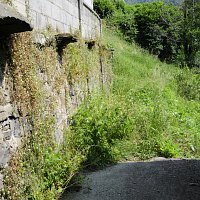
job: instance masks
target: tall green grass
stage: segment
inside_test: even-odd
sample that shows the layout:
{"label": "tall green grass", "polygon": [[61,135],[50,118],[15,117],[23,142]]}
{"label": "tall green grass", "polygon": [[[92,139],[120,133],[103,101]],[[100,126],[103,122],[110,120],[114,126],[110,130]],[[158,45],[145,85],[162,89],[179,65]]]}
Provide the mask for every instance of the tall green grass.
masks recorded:
{"label": "tall green grass", "polygon": [[[126,42],[120,35],[112,30],[105,29],[103,39],[108,48],[114,48],[113,69],[114,75],[113,80],[112,91],[109,97],[107,96],[95,97],[88,103],[86,111],[82,108],[79,110],[78,117],[79,124],[74,127],[73,123],[71,128],[79,133],[89,138],[93,138],[93,142],[98,143],[99,147],[94,150],[93,147],[87,147],[92,149],[89,154],[90,162],[93,160],[101,163],[125,159],[129,160],[146,159],[157,156],[170,157],[185,157],[194,158],[199,157],[200,153],[200,91],[200,76],[196,71],[192,71],[188,69],[181,69],[175,66],[162,63],[157,59],[135,45]],[[80,120],[80,116],[85,119],[89,117],[90,123]],[[101,148],[107,149],[103,152]],[[95,136],[98,131],[98,137]],[[121,112],[114,112],[117,110]],[[124,122],[124,115],[126,119]],[[105,136],[107,138],[105,143]]]}

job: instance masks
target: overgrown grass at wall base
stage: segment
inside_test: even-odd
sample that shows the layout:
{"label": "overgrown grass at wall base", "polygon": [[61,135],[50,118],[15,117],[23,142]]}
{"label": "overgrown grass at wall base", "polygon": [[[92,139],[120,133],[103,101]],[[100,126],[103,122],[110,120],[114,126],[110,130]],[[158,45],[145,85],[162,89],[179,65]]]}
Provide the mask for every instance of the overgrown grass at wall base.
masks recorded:
{"label": "overgrown grass at wall base", "polygon": [[93,98],[80,108],[77,113],[72,119],[71,130],[76,133],[77,148],[88,147],[86,165],[99,165],[120,160],[143,160],[158,156],[169,158],[178,158],[187,157],[192,158],[199,157],[200,149],[199,143],[200,139],[200,127],[199,123],[200,118],[199,85],[199,74],[188,69],[181,69],[172,65],[163,64],[156,58],[134,45],[127,43],[117,34],[110,30],[106,29],[104,33],[105,42],[110,47],[115,49],[113,62],[114,78],[112,92],[109,96],[98,96]]}
{"label": "overgrown grass at wall base", "polygon": [[125,105],[122,105],[123,102],[119,102],[112,95],[108,96],[103,95],[95,97],[92,97],[85,105],[81,106],[76,115],[73,116],[71,126],[70,124],[71,130],[75,136],[74,140],[75,142],[74,147],[77,149],[87,149],[87,154],[86,158],[85,165],[93,166],[97,166],[102,165],[116,161],[116,156],[117,152],[115,147],[115,143],[122,140],[128,138],[130,131],[131,133],[132,128],[129,117],[129,113]]}
{"label": "overgrown grass at wall base", "polygon": [[55,123],[50,119],[43,119],[43,120],[39,126],[29,138],[26,138],[22,147],[17,153],[10,163],[10,167],[7,171],[5,179],[5,190],[1,193],[3,193],[5,199],[33,199],[37,200],[46,199],[57,199],[62,191],[64,186],[68,185],[72,178],[76,173],[80,166],[80,164],[84,159],[84,155],[82,152],[78,152],[70,143],[70,136],[66,130],[65,135],[65,142],[59,145],[54,141],[54,137],[53,135],[55,127]]}
{"label": "overgrown grass at wall base", "polygon": [[119,160],[143,160],[158,156],[169,158],[178,158],[187,157],[192,158],[199,157],[200,149],[200,127],[199,123],[200,117],[199,86],[199,73],[186,68],[182,69],[172,65],[163,64],[156,58],[150,55],[145,51],[132,44],[127,43],[116,33],[107,29],[104,32],[105,43],[111,48],[115,49],[113,62],[114,78],[112,92],[109,96],[98,96],[89,100],[85,105],[81,106],[77,113],[72,119],[71,130],[77,138],[73,139],[79,144],[76,148],[88,147],[87,157],[85,165],[101,165]]}

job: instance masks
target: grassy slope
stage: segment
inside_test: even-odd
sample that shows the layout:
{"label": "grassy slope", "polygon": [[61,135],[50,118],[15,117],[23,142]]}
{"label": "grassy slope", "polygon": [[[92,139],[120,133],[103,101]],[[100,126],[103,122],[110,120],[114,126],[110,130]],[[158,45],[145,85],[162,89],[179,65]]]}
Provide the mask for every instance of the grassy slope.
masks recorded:
{"label": "grassy slope", "polygon": [[[140,3],[153,2],[154,1],[155,3],[156,0],[125,0],[125,2],[129,4]],[[172,4],[177,5],[181,3],[183,1],[181,0],[165,0],[166,3],[174,3]]]}
{"label": "grassy slope", "polygon": [[[186,69],[182,70],[175,67],[164,64],[137,47],[126,42],[117,34],[110,30],[105,30],[104,35],[105,44],[115,49],[113,64],[114,78],[112,90],[109,96],[104,94],[96,96],[92,95],[91,99],[81,106],[77,113],[72,117],[70,129],[65,131],[65,145],[56,146],[50,138],[46,131],[54,133],[54,119],[49,118],[37,123],[35,135],[36,139],[32,135],[31,142],[26,144],[17,156],[13,158],[10,169],[7,173],[6,180],[6,190],[2,192],[6,199],[55,199],[58,194],[62,191],[61,187],[66,186],[77,171],[84,165],[100,165],[112,161],[116,161],[122,159],[145,159],[156,156],[175,157],[200,157],[200,76],[191,72]],[[82,58],[83,54],[79,53],[78,58]]]}
{"label": "grassy slope", "polygon": [[199,157],[200,153],[200,103],[199,99],[200,87],[200,80],[199,75],[194,74],[186,69],[181,69],[162,63],[152,56],[135,46],[127,43],[111,30],[105,30],[104,37],[107,44],[115,49],[114,60],[114,76],[113,92],[118,99],[118,101],[125,102],[130,118],[132,128],[127,141],[119,142],[118,145],[121,156],[127,159],[135,158],[144,159],[155,156],[176,157]]}

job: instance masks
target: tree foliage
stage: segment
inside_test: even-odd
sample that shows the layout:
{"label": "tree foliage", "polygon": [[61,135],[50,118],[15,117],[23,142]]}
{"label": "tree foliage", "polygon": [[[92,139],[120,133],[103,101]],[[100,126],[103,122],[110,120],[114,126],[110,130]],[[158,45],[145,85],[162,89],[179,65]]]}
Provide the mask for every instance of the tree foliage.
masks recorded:
{"label": "tree foliage", "polygon": [[176,6],[162,2],[143,3],[130,5],[126,4],[121,0],[95,0],[95,8],[102,18],[108,18],[107,23],[118,28],[123,34],[128,41],[135,42],[143,48],[147,49],[149,52],[158,56],[160,60],[169,63],[175,62],[180,64],[181,66],[198,67],[200,66],[200,59],[198,58],[200,54],[200,0],[184,0],[181,6]]}
{"label": "tree foliage", "polygon": [[[139,3],[154,2],[158,0],[125,0],[125,2],[130,4]],[[183,0],[164,0],[164,2],[170,4],[177,5],[181,4]]]}
{"label": "tree foliage", "polygon": [[117,10],[123,10],[125,5],[124,1],[122,0],[94,0],[94,10],[98,13],[101,18],[109,17],[110,16]]}
{"label": "tree foliage", "polygon": [[140,4],[136,5],[136,10],[134,14],[136,26],[138,31],[135,40],[140,46],[148,50],[152,53],[156,55],[163,61],[171,62],[174,61],[179,50],[179,46],[180,40],[179,35],[180,27],[176,20],[180,16],[179,11],[176,7],[168,5],[158,2],[159,3],[144,4]]}
{"label": "tree foliage", "polygon": [[115,7],[114,6],[110,0],[95,0],[94,3],[94,10],[98,13],[101,18],[104,18],[112,15],[114,11]]}
{"label": "tree foliage", "polygon": [[198,55],[200,52],[200,0],[185,0],[182,6],[184,17],[182,25],[182,31],[181,35],[184,53],[184,64],[185,64],[191,67],[199,66],[200,64],[200,62],[198,60]]}

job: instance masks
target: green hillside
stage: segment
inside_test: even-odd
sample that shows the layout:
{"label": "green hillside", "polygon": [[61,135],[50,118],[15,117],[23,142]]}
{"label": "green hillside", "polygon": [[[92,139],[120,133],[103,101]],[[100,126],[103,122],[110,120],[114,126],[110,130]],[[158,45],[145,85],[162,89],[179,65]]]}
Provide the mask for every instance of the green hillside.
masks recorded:
{"label": "green hillside", "polygon": [[71,124],[71,128],[75,133],[80,149],[84,148],[89,149],[86,161],[87,165],[101,165],[110,162],[121,160],[138,160],[151,158],[157,156],[170,157],[189,157],[187,158],[199,157],[200,153],[200,126],[199,122],[200,118],[200,75],[188,69],[181,69],[175,66],[162,63],[155,57],[149,54],[137,46],[127,42],[117,33],[114,30],[104,29],[104,44],[109,48],[114,49],[113,66],[113,82],[110,94],[104,94],[93,97],[84,105],[80,109],[73,119],[75,123]]}
{"label": "green hillside", "polygon": [[199,157],[200,153],[200,127],[199,123],[200,117],[200,75],[187,69],[181,69],[174,66],[162,63],[156,58],[150,55],[143,50],[134,45],[129,44],[111,31],[107,30],[104,35],[109,45],[115,49],[114,64],[114,72],[115,76],[113,87],[113,92],[118,100],[122,101],[121,105],[125,104],[126,110],[129,113],[131,128],[127,134],[128,138],[125,143],[120,143],[119,148],[122,153],[122,155],[130,156],[134,159],[138,157],[143,159],[155,156],[174,157]]}
{"label": "green hillside", "polygon": [[[130,4],[141,3],[152,2],[159,1],[157,0],[125,0],[126,3]],[[165,0],[166,3],[170,3],[174,5],[178,5],[182,3],[183,0]]]}

